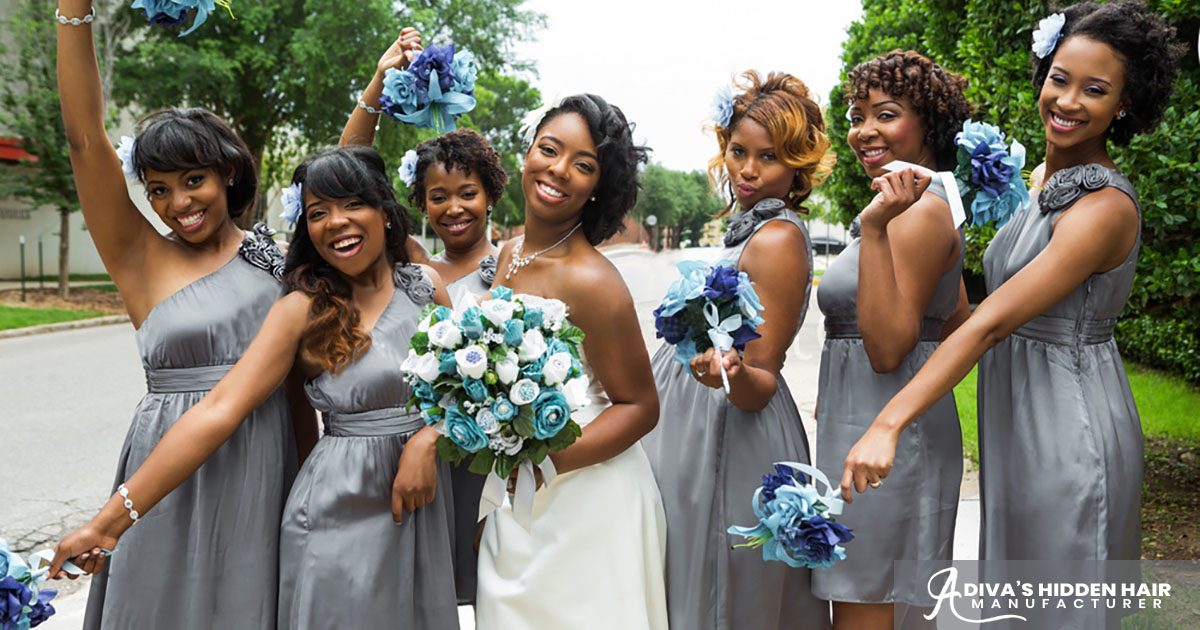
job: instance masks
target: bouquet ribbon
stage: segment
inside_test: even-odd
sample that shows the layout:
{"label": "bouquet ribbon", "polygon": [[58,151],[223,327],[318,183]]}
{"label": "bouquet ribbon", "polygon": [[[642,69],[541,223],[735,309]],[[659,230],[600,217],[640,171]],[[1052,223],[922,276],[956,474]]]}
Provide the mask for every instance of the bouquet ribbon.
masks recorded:
{"label": "bouquet ribbon", "polygon": [[[798,462],[777,462],[777,464],[789,467],[809,476],[812,481],[811,486],[816,496],[828,509],[828,514],[836,516],[841,514],[844,507],[844,501],[839,495],[838,490],[831,485],[826,475],[816,467]],[[817,486],[818,481],[822,483],[826,489],[824,493],[820,492]]]}
{"label": "bouquet ribbon", "polygon": [[[31,566],[29,567],[34,581],[38,582],[48,573],[54,557],[54,550],[46,549],[41,551],[30,554],[29,559]],[[62,571],[72,576],[80,576],[85,574],[85,571],[73,563],[69,559],[62,564]]]}
{"label": "bouquet ribbon", "polygon": [[[512,509],[515,520],[527,531],[531,531],[533,504],[536,491],[535,465],[528,459],[524,459],[518,466],[517,488],[512,500]],[[488,515],[503,505],[507,487],[507,480],[500,477],[493,470],[488,476],[482,492],[477,520],[482,520]],[[544,483],[549,485],[557,475],[556,467],[548,456],[536,467],[541,470]]]}
{"label": "bouquet ribbon", "polygon": [[[740,314],[734,314],[722,321],[719,320],[719,314],[717,306],[712,302],[706,302],[704,309],[705,319],[709,326],[708,335],[715,349],[721,354],[733,349],[733,340],[732,334],[742,327],[742,318]],[[727,395],[731,392],[727,373],[724,367],[723,360],[718,356],[724,390]]]}
{"label": "bouquet ribbon", "polygon": [[953,172],[947,171],[936,172],[919,165],[899,160],[895,160],[882,167],[889,172],[895,172],[906,169],[911,169],[932,179],[929,190],[936,192],[941,191],[949,203],[955,228],[960,227],[966,220],[966,213],[956,179]]}

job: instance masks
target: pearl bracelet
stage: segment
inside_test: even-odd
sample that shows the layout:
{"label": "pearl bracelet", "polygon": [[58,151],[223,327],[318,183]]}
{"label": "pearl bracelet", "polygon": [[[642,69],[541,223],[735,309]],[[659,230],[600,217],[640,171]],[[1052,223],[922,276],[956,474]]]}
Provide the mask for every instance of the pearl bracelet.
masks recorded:
{"label": "pearl bracelet", "polygon": [[89,24],[94,21],[96,13],[95,7],[93,5],[91,12],[82,18],[75,17],[69,18],[62,16],[57,8],[55,11],[55,17],[58,22],[63,25],[78,26],[85,24]]}
{"label": "pearl bracelet", "polygon": [[123,504],[126,509],[129,510],[129,515],[132,521],[137,522],[140,516],[137,510],[135,510],[133,502],[129,497],[129,492],[127,487],[123,483],[118,486],[117,492],[124,499]]}
{"label": "pearl bracelet", "polygon": [[357,105],[360,108],[364,110],[369,114],[376,115],[382,113],[382,109],[377,109],[367,104],[361,99],[359,99]]}

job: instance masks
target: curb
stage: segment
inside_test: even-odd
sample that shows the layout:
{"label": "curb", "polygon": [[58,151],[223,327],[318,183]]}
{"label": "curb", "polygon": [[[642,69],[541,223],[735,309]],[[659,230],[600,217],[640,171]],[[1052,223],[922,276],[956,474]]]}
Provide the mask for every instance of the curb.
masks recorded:
{"label": "curb", "polygon": [[41,325],[0,331],[0,339],[4,339],[71,330],[126,323],[130,321],[129,315],[111,315],[65,322]]}

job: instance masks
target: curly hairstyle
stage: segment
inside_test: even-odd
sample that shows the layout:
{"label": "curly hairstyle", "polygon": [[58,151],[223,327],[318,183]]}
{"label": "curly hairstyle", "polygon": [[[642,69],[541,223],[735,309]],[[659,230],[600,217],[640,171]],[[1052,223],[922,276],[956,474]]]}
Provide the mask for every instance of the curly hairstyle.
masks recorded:
{"label": "curly hairstyle", "polygon": [[500,201],[509,178],[501,163],[501,158],[487,140],[477,132],[463,128],[423,142],[416,148],[417,160],[414,181],[407,201],[419,208],[424,208],[425,192],[425,173],[427,168],[435,164],[441,164],[448,171],[457,169],[465,175],[476,174],[481,181],[490,206]]}
{"label": "curly hairstyle", "polygon": [[600,174],[592,199],[586,200],[582,210],[583,232],[591,245],[596,245],[624,229],[623,218],[635,206],[640,188],[638,166],[648,160],[649,149],[634,142],[632,125],[620,109],[599,96],[591,94],[579,94],[564,98],[558,105],[547,111],[535,128],[534,137],[551,119],[571,112],[580,115],[586,122],[597,151]]}
{"label": "curly hairstyle", "polygon": [[[1125,82],[1122,97],[1127,103],[1125,117],[1114,119],[1109,128],[1109,139],[1116,145],[1127,145],[1132,137],[1155,126],[1163,113],[1172,92],[1174,82],[1179,72],[1178,62],[1185,49],[1176,39],[1176,29],[1141,2],[1132,0],[1119,0],[1103,4],[1085,2],[1071,5],[1061,10],[1066,18],[1055,51],[1070,37],[1084,37],[1109,45],[1124,62]],[[1053,53],[1042,60],[1033,55],[1033,85],[1039,96],[1054,59]]]}
{"label": "curly hairstyle", "polygon": [[229,176],[234,182],[226,188],[228,214],[232,218],[238,218],[253,206],[257,199],[259,179],[256,162],[246,144],[224,120],[211,112],[200,108],[169,108],[149,114],[139,121],[135,129],[136,143],[133,158],[139,181],[145,184],[145,169],[168,172],[207,168],[215,169],[222,178]]}
{"label": "curly hairstyle", "polygon": [[[771,136],[779,159],[786,165],[797,170],[787,200],[793,209],[803,213],[808,212],[802,205],[812,191],[831,172],[834,160],[821,111],[804,82],[789,73],[770,72],[764,80],[755,70],[747,70],[733,84],[743,91],[734,97],[732,114],[726,127],[713,127],[720,151],[708,161],[708,177],[717,191],[729,184],[724,156],[733,131],[743,119],[750,119],[764,127]],[[731,209],[734,203],[732,199],[725,212]]]}
{"label": "curly hairstyle", "polygon": [[963,122],[973,114],[974,108],[963,95],[968,81],[963,77],[945,69],[920,53],[913,51],[894,50],[857,66],[849,72],[844,88],[844,95],[848,101],[867,99],[870,89],[878,89],[890,96],[907,99],[918,115],[925,130],[924,143],[933,150],[938,170],[950,169],[955,165],[956,153],[955,135],[962,130]]}
{"label": "curly hairstyle", "polygon": [[[370,337],[358,330],[361,313],[353,306],[350,282],[321,255],[308,234],[306,214],[301,212],[289,248],[284,271],[285,292],[299,291],[312,298],[309,321],[304,332],[301,350],[305,355],[331,373],[337,374],[370,347]],[[294,172],[291,183],[300,184],[304,192],[326,200],[357,198],[369,206],[380,209],[391,226],[386,232],[386,254],[391,264],[409,262],[405,245],[410,231],[407,211],[397,202],[383,158],[372,148],[363,146],[344,146],[324,149],[307,158]]]}

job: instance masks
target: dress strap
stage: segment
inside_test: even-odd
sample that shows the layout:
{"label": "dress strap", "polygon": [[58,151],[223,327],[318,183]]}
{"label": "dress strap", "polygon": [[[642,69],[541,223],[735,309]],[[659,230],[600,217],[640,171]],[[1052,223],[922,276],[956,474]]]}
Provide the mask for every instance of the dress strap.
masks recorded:
{"label": "dress strap", "polygon": [[271,274],[278,280],[282,280],[285,263],[285,258],[277,243],[273,239],[275,231],[264,223],[260,222],[254,225],[251,231],[247,233],[239,248],[239,255],[250,264]]}
{"label": "dress strap", "polygon": [[413,303],[420,307],[433,301],[435,290],[432,282],[419,265],[408,263],[403,263],[395,265],[393,277],[396,287],[403,290]]}

